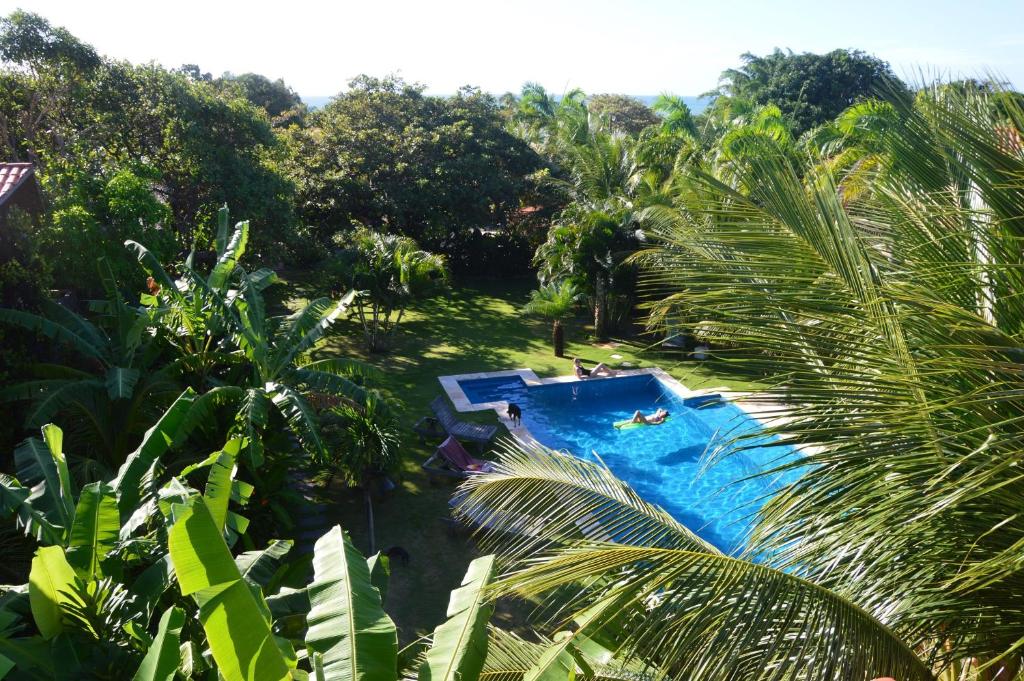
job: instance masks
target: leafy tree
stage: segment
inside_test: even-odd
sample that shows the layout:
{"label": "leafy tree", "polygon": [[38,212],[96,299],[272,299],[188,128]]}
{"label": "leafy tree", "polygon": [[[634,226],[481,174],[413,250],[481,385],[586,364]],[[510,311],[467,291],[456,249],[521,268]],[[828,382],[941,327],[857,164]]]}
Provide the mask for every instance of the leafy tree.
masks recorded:
{"label": "leafy tree", "polygon": [[221,87],[228,89],[237,88],[241,95],[252,104],[263,109],[270,118],[274,127],[286,127],[293,124],[303,125],[308,109],[297,93],[281,79],[273,81],[263,75],[252,73],[237,75],[226,73],[215,82]]}
{"label": "leafy tree", "polygon": [[518,207],[526,176],[539,168],[539,159],[526,144],[506,131],[494,98],[477,90],[465,88],[452,98],[425,97],[422,86],[409,84],[397,78],[378,79],[362,76],[350,82],[350,89],[310,116],[308,128],[285,133],[290,148],[289,175],[297,185],[305,223],[315,225],[309,236],[326,249],[334,235],[349,232],[354,223],[377,226],[384,232],[411,237],[426,248],[454,256],[456,238],[472,229],[501,226]]}
{"label": "leafy tree", "polygon": [[591,115],[606,121],[610,129],[620,131],[630,135],[636,136],[646,127],[659,124],[661,120],[653,110],[642,102],[633,97],[615,94],[597,94],[589,97],[587,101],[587,107]]}
{"label": "leafy tree", "polygon": [[775,104],[791,123],[797,136],[809,129],[832,120],[844,109],[860,100],[877,95],[880,89],[903,87],[886,62],[860,51],[839,49],[820,56],[810,53],[795,54],[777,49],[769,55],[759,57],[748,52],[741,56],[743,66],[722,72],[718,90],[714,94],[718,97],[745,99],[756,105]]}
{"label": "leafy tree", "polygon": [[281,245],[293,244],[292,187],[277,170],[280,148],[264,112],[248,103],[238,91],[222,91],[212,83],[150,65],[135,66],[98,57],[91,48],[37,16],[17,11],[0,24],[0,43],[6,67],[0,73],[0,152],[7,159],[33,161],[49,208],[39,231],[39,240],[52,252],[56,284],[92,295],[99,293],[93,274],[96,261],[104,256],[119,277],[133,267],[119,244],[127,238],[146,241],[164,260],[195,245],[207,247],[215,227],[209,219],[223,202],[248,205],[252,212],[254,249],[276,259],[293,252]]}
{"label": "leafy tree", "polygon": [[448,275],[445,257],[420,249],[413,239],[360,229],[351,236],[351,246],[340,255],[334,264],[343,280],[342,285],[353,291],[356,314],[360,321],[368,349],[372,352],[380,352],[386,349],[400,322],[409,303],[414,300],[442,293],[447,289]]}
{"label": "leafy tree", "polygon": [[88,71],[99,66],[101,59],[92,47],[80,41],[62,27],[55,27],[39,15],[17,10],[0,20],[0,60],[26,66],[37,71],[47,67],[58,67],[71,70]]}
{"label": "leafy tree", "polygon": [[523,309],[528,314],[536,314],[552,320],[552,343],[555,357],[564,357],[564,330],[561,321],[570,315],[576,304],[579,297],[578,290],[573,282],[567,280],[560,283],[551,282],[531,292],[529,302]]}

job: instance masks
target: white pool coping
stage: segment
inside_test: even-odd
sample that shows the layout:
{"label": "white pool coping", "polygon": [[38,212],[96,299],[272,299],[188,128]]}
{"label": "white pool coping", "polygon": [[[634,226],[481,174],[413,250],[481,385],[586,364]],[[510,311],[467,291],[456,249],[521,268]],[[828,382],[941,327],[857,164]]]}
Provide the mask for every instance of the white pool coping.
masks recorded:
{"label": "white pool coping", "polygon": [[504,400],[480,403],[471,403],[458,381],[519,376],[528,387],[557,383],[612,381],[624,377],[640,375],[650,375],[655,377],[682,399],[697,397],[710,394],[718,394],[744,411],[749,416],[764,425],[783,417],[779,405],[754,401],[744,401],[752,394],[729,390],[724,387],[706,388],[691,390],[659,367],[616,370],[616,375],[611,377],[602,376],[580,379],[573,375],[539,378],[531,368],[525,368],[442,376],[437,379],[458,412],[471,412],[493,410],[512,436],[524,442],[539,442],[525,426],[514,424],[507,414],[509,402]]}

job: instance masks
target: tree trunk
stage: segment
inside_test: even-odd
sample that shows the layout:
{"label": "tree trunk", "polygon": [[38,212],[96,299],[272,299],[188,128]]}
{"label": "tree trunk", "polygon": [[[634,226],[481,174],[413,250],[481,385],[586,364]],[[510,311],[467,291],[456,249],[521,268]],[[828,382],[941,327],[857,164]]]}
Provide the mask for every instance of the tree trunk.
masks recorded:
{"label": "tree trunk", "polygon": [[564,330],[560,320],[554,320],[552,330],[552,340],[555,357],[564,357]]}
{"label": "tree trunk", "polygon": [[595,335],[598,340],[604,340],[607,335],[607,303],[606,282],[604,276],[597,276],[594,304],[594,329]]}

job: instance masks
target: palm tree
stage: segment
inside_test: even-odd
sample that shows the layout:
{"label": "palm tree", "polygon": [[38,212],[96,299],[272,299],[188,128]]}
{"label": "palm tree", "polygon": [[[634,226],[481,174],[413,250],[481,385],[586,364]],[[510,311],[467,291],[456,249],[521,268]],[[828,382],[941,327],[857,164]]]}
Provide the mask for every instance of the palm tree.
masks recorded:
{"label": "palm tree", "polygon": [[331,458],[328,468],[332,475],[340,473],[346,483],[358,487],[362,490],[367,513],[369,553],[376,553],[373,507],[373,485],[386,473],[393,472],[399,461],[399,436],[391,408],[378,396],[371,393],[361,402],[345,400],[321,416],[322,428]]}
{"label": "palm tree", "polygon": [[595,334],[599,338],[606,337],[608,330],[608,309],[616,272],[623,255],[632,251],[635,245],[632,226],[637,186],[641,184],[643,174],[636,161],[632,139],[624,135],[596,129],[588,132],[583,141],[567,145],[563,151],[569,177],[559,183],[571,201],[556,218],[549,232],[547,241],[538,248],[535,258],[542,284],[568,278],[574,281],[591,298],[594,317]]}
{"label": "palm tree", "polygon": [[[777,416],[766,431],[804,449],[799,478],[778,492],[762,509],[748,548],[737,560],[719,557],[659,510],[645,505],[603,470],[547,452],[508,452],[495,475],[472,479],[462,513],[495,534],[536,518],[542,529],[503,546],[514,567],[503,589],[526,595],[547,595],[562,614],[594,618],[584,629],[611,636],[613,646],[667,674],[701,669],[701,678],[874,678],[1015,679],[1022,669],[1024,573],[1020,572],[1024,525],[1017,511],[1024,494],[1020,441],[1024,412],[1020,372],[1024,309],[1020,243],[1024,233],[1024,109],[981,93],[933,87],[911,98],[890,96],[893,115],[873,128],[860,153],[872,165],[795,162],[796,151],[766,130],[750,134],[740,153],[718,154],[716,164],[690,169],[677,178],[674,205],[648,208],[641,217],[652,246],[635,259],[646,268],[655,324],[683,305],[697,317],[703,337],[746,349],[743,361],[777,379],[776,385],[750,398]],[[601,527],[606,541],[589,538],[579,528]],[[831,153],[857,148],[851,137]],[[547,556],[536,554],[547,542],[555,546]]]}
{"label": "palm tree", "polygon": [[[660,313],[683,300],[703,321],[707,337],[757,349],[761,368],[785,380],[759,398],[785,407],[790,418],[773,431],[817,448],[808,472],[766,506],[750,551],[767,552],[774,567],[793,569],[855,602],[884,620],[928,660],[942,666],[973,658],[1013,671],[1019,667],[1017,648],[1024,639],[1024,616],[1008,605],[1024,593],[1024,583],[1015,567],[1024,528],[1005,504],[1024,490],[1013,472],[1021,456],[1015,444],[1024,407],[1016,390],[1024,308],[1016,295],[1021,283],[1020,237],[1024,234],[1024,161],[1020,133],[1024,118],[1018,105],[1000,108],[990,96],[934,86],[912,99],[893,94],[884,106],[859,107],[853,115],[864,124],[819,165],[793,166],[791,152],[767,134],[759,138],[756,151],[731,160],[721,177],[694,171],[681,186],[678,208],[652,210],[647,223],[660,244],[643,258],[652,269],[651,284],[674,292],[660,302]],[[860,156],[835,163],[842,153]]]}
{"label": "palm tree", "polygon": [[501,449],[494,473],[471,477],[460,491],[456,514],[479,529],[484,550],[498,550],[507,573],[494,587],[494,597],[513,595],[543,601],[555,626],[574,624],[568,642],[596,641],[613,655],[619,670],[631,664],[656,678],[731,679],[786,679],[866,681],[882,674],[909,681],[931,679],[927,665],[883,623],[850,601],[794,574],[724,555],[660,509],[647,503],[603,466],[533,444],[506,442]]}
{"label": "palm tree", "polygon": [[663,117],[662,132],[674,135],[685,135],[695,139],[699,135],[691,110],[682,97],[671,95],[666,92],[657,97],[652,105],[652,109]]}
{"label": "palm tree", "polygon": [[368,349],[372,352],[380,352],[387,348],[410,302],[447,291],[448,273],[445,257],[422,250],[411,238],[359,229],[351,236],[352,246],[342,254],[340,260],[346,285],[357,293],[354,300],[356,313],[362,325]]}
{"label": "palm tree", "polygon": [[531,292],[529,301],[523,310],[528,314],[536,314],[552,320],[552,341],[555,357],[563,357],[565,340],[562,322],[572,311],[579,296],[578,289],[570,280],[543,285],[538,289]]}

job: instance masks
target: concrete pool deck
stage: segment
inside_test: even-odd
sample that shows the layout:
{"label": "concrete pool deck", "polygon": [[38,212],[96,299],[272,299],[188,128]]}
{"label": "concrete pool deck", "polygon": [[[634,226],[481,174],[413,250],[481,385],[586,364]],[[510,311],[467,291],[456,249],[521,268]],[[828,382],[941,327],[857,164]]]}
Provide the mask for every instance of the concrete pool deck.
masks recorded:
{"label": "concrete pool deck", "polygon": [[751,397],[751,393],[732,391],[725,387],[705,388],[694,390],[689,389],[678,380],[659,367],[617,370],[614,377],[594,377],[580,379],[573,375],[539,378],[531,368],[525,368],[442,376],[437,378],[456,410],[460,412],[472,412],[492,410],[497,414],[500,423],[505,426],[512,436],[525,442],[539,442],[524,425],[515,426],[507,414],[508,402],[503,400],[490,402],[474,403],[469,400],[459,382],[478,379],[503,378],[519,376],[528,387],[559,383],[613,381],[617,378],[640,375],[649,375],[655,377],[679,397],[685,399],[710,394],[719,394],[765,426],[783,417],[779,405],[763,402],[744,402],[744,398]]}

